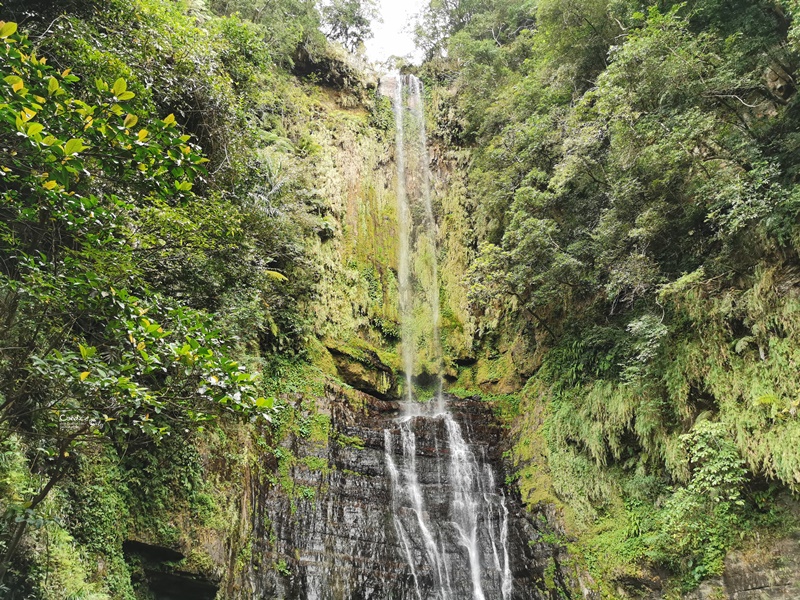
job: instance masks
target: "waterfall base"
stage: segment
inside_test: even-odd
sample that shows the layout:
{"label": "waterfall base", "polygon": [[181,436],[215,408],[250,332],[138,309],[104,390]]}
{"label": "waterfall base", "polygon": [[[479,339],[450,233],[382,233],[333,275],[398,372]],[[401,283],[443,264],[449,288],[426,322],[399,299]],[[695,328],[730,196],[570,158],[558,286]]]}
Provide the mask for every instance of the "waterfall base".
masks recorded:
{"label": "waterfall base", "polygon": [[[358,413],[332,395],[326,399],[336,433],[325,448],[295,439],[293,451],[308,451],[328,461],[329,469],[316,472],[298,467],[292,474],[299,485],[314,489],[316,498],[291,500],[267,484],[257,492],[260,499],[253,552],[263,556],[263,568],[249,575],[256,597],[308,600],[472,600],[515,600],[549,598],[544,572],[554,564],[552,548],[536,541],[541,536],[516,499],[503,486],[501,432],[488,406],[478,401],[448,399],[450,415],[402,417],[399,403],[369,399],[367,408]],[[454,472],[451,462],[452,452],[472,452],[481,468],[463,473]],[[412,463],[420,498],[414,499],[412,490],[397,494]],[[464,503],[477,502],[472,513],[463,506],[453,514],[453,497]],[[338,439],[362,439],[363,449],[342,444]],[[478,533],[470,542],[471,519],[475,519]],[[465,445],[453,444],[456,427]],[[420,535],[421,522],[426,524],[431,537]]]}

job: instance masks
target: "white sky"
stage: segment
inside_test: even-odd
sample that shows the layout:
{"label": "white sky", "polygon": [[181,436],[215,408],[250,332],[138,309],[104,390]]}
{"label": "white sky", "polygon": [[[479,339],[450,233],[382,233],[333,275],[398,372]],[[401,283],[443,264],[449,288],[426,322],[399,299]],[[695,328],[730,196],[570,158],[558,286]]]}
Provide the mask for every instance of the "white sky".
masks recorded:
{"label": "white sky", "polygon": [[415,50],[411,22],[411,18],[418,13],[427,0],[378,0],[378,6],[383,22],[373,22],[374,37],[366,42],[366,53],[371,62],[382,62],[392,55],[403,56],[411,54],[414,61],[418,62],[421,58]]}

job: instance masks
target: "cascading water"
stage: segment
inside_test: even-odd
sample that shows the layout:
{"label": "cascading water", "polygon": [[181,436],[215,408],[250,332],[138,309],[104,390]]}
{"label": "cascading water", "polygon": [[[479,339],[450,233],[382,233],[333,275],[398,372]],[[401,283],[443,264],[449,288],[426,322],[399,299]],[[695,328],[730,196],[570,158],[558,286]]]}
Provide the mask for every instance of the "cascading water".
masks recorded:
{"label": "cascading water", "polygon": [[[384,431],[385,461],[391,484],[394,527],[413,581],[417,600],[508,600],[513,592],[508,546],[508,510],[491,468],[466,440],[461,427],[447,407],[442,393],[443,355],[439,332],[439,293],[436,254],[436,225],[433,210],[422,84],[415,76],[394,77],[393,103],[396,123],[397,203],[399,226],[399,261],[398,270],[403,361],[406,385],[404,412],[395,429]],[[422,288],[422,301],[430,312],[429,336],[432,347],[437,387],[434,401],[422,406],[412,396],[417,342],[413,325],[415,305],[414,281]],[[428,258],[425,273],[412,273],[412,248]],[[417,457],[423,455],[436,461],[435,478],[428,472],[419,473]],[[416,152],[416,169],[409,169],[407,149]],[[431,520],[430,514],[448,514],[448,519]],[[425,440],[425,447],[420,447],[419,438]],[[414,214],[422,213],[415,223]],[[417,186],[408,186],[410,179]],[[416,134],[408,141],[409,133]]]}
{"label": "cascading water", "polygon": [[[411,217],[406,189],[406,168],[404,134],[403,86],[398,80],[393,100],[396,127],[397,207],[399,230],[398,284],[399,288],[399,300],[401,320],[401,336],[403,340],[410,340],[412,336],[411,327],[411,316],[413,309],[410,268]],[[406,386],[406,400],[412,402],[412,379],[414,360],[413,348],[407,343],[402,344],[402,354]]]}

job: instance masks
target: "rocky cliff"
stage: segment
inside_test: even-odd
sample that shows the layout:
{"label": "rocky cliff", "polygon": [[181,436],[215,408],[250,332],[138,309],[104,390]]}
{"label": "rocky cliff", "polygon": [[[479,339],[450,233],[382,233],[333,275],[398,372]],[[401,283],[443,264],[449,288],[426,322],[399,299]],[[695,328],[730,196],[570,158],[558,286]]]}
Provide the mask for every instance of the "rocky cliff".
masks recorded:
{"label": "rocky cliff", "polygon": [[[386,440],[400,440],[400,405],[361,395],[363,406],[355,411],[341,396],[329,391],[318,407],[331,416],[332,432],[329,443],[321,445],[294,439],[286,441],[295,453],[307,453],[328,466],[317,471],[301,466],[290,472],[296,482],[314,491],[313,497],[292,501],[269,483],[256,484],[253,541],[254,564],[247,577],[255,597],[331,600],[441,598],[422,538],[412,538],[411,547],[406,550],[393,522],[398,508],[386,459]],[[512,490],[503,485],[505,474],[501,458],[502,434],[488,407],[481,401],[449,399],[450,408],[472,451],[494,475],[491,488],[484,493],[503,495],[508,513],[508,550],[513,586],[507,595],[501,592],[500,573],[493,568],[499,540],[481,539],[480,562],[486,567],[482,583],[487,599],[546,598],[545,570],[553,563],[553,549],[541,542],[540,533]],[[427,509],[425,518],[445,529],[457,517],[449,512],[449,497],[457,493],[449,479],[447,465],[450,451],[444,418],[420,417],[411,418],[411,427],[416,435],[416,469]],[[442,561],[452,566],[450,598],[472,598],[467,552],[464,545],[451,540],[442,543],[442,552],[451,554]],[[502,513],[481,514],[481,519],[500,521]],[[416,569],[406,561],[406,553],[411,552]],[[499,522],[481,524],[499,530]]]}

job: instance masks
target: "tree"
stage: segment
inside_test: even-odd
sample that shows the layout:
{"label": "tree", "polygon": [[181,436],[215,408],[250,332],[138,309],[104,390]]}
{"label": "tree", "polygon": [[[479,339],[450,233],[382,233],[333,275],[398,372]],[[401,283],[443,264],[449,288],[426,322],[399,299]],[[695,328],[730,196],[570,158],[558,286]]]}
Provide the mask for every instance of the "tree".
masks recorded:
{"label": "tree", "polygon": [[199,426],[223,413],[270,418],[271,400],[257,397],[254,375],[235,362],[208,314],[153,292],[143,281],[136,253],[138,208],[157,205],[178,206],[198,201],[191,188],[205,176],[205,159],[187,135],[180,133],[173,115],[144,122],[123,107],[135,96],[121,77],[112,86],[98,78],[88,102],[73,96],[71,86],[79,80],[69,69],[59,72],[37,56],[26,37],[17,33],[17,24],[0,22],[0,237],[0,440],[15,435],[34,438],[47,459],[39,468],[42,485],[30,498],[5,504],[6,533],[0,539],[5,550],[0,561],[0,583],[36,509],[70,467],[71,456],[86,443],[137,437],[156,440],[176,430]]}
{"label": "tree", "polygon": [[378,17],[377,5],[375,0],[331,0],[321,7],[323,31],[331,39],[338,41],[351,52],[355,52],[368,39],[373,38],[372,21]]}

